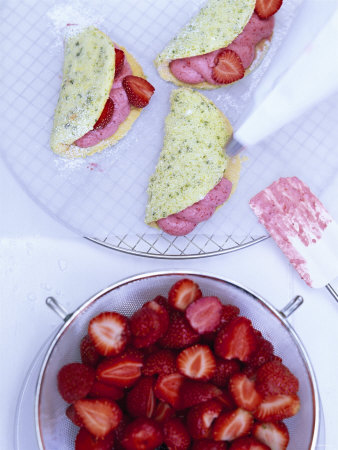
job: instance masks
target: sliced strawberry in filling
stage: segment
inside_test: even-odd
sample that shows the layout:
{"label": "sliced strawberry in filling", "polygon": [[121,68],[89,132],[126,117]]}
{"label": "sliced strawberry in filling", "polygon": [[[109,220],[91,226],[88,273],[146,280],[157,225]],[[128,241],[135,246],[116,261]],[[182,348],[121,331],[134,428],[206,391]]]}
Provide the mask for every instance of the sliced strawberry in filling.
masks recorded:
{"label": "sliced strawberry in filling", "polygon": [[173,75],[179,80],[186,83],[193,84],[204,82],[211,84],[224,84],[233,81],[225,81],[219,78],[213,76],[213,71],[220,53],[226,49],[235,52],[241,62],[245,71],[251,65],[255,57],[257,44],[264,39],[268,39],[272,34],[274,26],[274,17],[271,16],[266,19],[261,18],[257,13],[257,3],[263,4],[260,10],[267,9],[266,4],[269,3],[280,2],[283,0],[258,0],[256,4],[256,11],[252,16],[244,29],[228,47],[219,49],[209,53],[186,58],[178,59],[170,62],[170,69]]}

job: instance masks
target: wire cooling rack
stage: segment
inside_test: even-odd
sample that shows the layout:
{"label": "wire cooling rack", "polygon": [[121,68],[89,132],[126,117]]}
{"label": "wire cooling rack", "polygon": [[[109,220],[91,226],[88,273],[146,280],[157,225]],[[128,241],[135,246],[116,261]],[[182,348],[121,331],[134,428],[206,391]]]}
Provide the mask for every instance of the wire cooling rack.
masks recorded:
{"label": "wire cooling rack", "polygon": [[[235,195],[209,220],[201,224],[187,236],[173,237],[144,225],[144,212],[147,199],[146,190],[149,177],[154,170],[163,140],[163,124],[169,108],[169,97],[173,86],[159,78],[152,62],[158,53],[188,19],[199,10],[204,1],[160,0],[154,2],[150,0],[71,1],[9,0],[1,9],[0,51],[1,61],[0,112],[2,119],[0,124],[2,156],[15,177],[29,195],[47,212],[71,229],[93,241],[111,248],[134,254],[166,258],[192,258],[228,252],[242,248],[265,239],[267,235],[248,207],[249,198],[280,176],[299,175],[318,195],[338,166],[333,148],[338,136],[336,127],[331,123],[337,115],[337,98],[324,102],[313,111],[280,131],[267,141],[245,153],[240,182]],[[143,111],[126,137],[113,147],[85,159],[67,160],[54,155],[49,146],[53,115],[61,82],[63,54],[61,27],[67,23],[76,23],[81,20],[97,25],[115,41],[129,50],[140,63],[156,91],[149,106]],[[234,126],[250,101],[254,91],[281,44],[287,33],[301,0],[284,0],[283,6],[277,14],[274,34],[268,53],[259,67],[250,75],[236,84],[206,93],[227,116]]]}

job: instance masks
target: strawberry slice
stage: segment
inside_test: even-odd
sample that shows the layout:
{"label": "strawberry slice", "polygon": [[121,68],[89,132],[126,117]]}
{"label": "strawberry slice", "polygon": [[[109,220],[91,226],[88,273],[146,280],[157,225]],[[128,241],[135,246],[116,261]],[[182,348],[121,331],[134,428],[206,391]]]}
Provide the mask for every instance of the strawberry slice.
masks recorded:
{"label": "strawberry slice", "polygon": [[134,420],[134,421],[127,425],[123,433],[123,437],[121,442],[123,447],[128,450],[152,450],[159,446],[163,441],[163,434],[161,428],[158,423],[151,419],[147,418],[138,418]]}
{"label": "strawberry slice", "polygon": [[167,421],[167,420],[175,415],[175,410],[167,403],[163,402],[159,402],[156,407],[152,418],[156,421],[160,423],[163,423]]}
{"label": "strawberry slice", "polygon": [[291,372],[287,367],[278,361],[270,361],[260,367],[257,373],[256,382],[256,389],[264,396],[279,394],[296,394],[299,388],[299,382],[297,378]]}
{"label": "strawberry slice", "polygon": [[221,358],[216,357],[216,368],[211,379],[212,383],[219,387],[225,387],[228,383],[230,377],[241,370],[241,366],[237,360],[225,360]]}
{"label": "strawberry slice", "polygon": [[142,108],[148,105],[149,101],[155,90],[155,89],[148,81],[143,78],[131,75],[127,75],[122,81],[122,85],[127,95],[130,104],[138,108]]}
{"label": "strawberry slice", "polygon": [[158,399],[162,401],[170,404],[173,408],[178,409],[180,404],[180,391],[184,378],[181,374],[177,373],[166,375],[160,375],[157,380],[154,390],[155,394]]}
{"label": "strawberry slice", "polygon": [[95,124],[94,125],[94,130],[101,129],[105,128],[108,124],[110,121],[113,115],[114,111],[114,104],[113,100],[109,97],[108,98],[105,105],[103,110],[99,118]]}
{"label": "strawberry slice", "polygon": [[274,450],[284,450],[287,448],[289,441],[289,435],[288,430],[286,426],[282,421],[277,423],[259,423],[255,424],[252,433],[255,438],[266,445],[270,448]]}
{"label": "strawberry slice", "polygon": [[100,381],[96,380],[95,380],[90,391],[88,395],[88,397],[93,398],[106,398],[110,400],[118,400],[124,397],[124,392],[122,388],[113,385],[109,385]]}
{"label": "strawberry slice", "polygon": [[205,345],[196,345],[187,348],[180,353],[176,360],[176,364],[178,371],[189,378],[196,379],[205,380],[209,380],[212,376],[216,368],[216,363],[215,358],[209,347]]}
{"label": "strawberry slice", "polygon": [[176,365],[176,355],[172,350],[168,349],[163,349],[151,354],[147,357],[143,367],[142,371],[144,375],[149,376],[163,374],[169,374],[177,372]]}
{"label": "strawberry slice", "polygon": [[76,401],[74,404],[75,411],[80,417],[86,429],[97,438],[103,438],[112,430],[117,427],[122,418],[123,414],[116,402],[104,399],[82,399]]}
{"label": "strawberry slice", "polygon": [[69,405],[66,410],[66,415],[75,425],[79,427],[83,427],[83,422],[81,418],[76,412],[74,405],[72,404],[73,405]]}
{"label": "strawberry slice", "polygon": [[187,424],[188,430],[193,439],[202,439],[210,437],[210,431],[213,421],[219,416],[223,409],[223,403],[216,398],[215,398],[195,406],[190,409],[187,416]]}
{"label": "strawberry slice", "polygon": [[151,418],[154,412],[155,406],[154,386],[154,379],[150,377],[144,377],[139,379],[133,388],[127,393],[126,400],[126,408],[132,417],[146,417]]}
{"label": "strawberry slice", "polygon": [[241,60],[239,56],[233,50],[225,49],[218,54],[215,58],[215,65],[212,69],[212,76],[213,80],[220,84],[228,84],[236,81],[244,77],[245,71]]}
{"label": "strawberry slice", "polygon": [[85,428],[81,428],[78,433],[76,437],[75,444],[75,450],[112,450],[114,442],[114,437],[113,433],[110,433],[102,439],[97,439],[90,433]]}
{"label": "strawberry slice", "polygon": [[190,324],[192,328],[201,334],[214,331],[219,326],[221,319],[222,309],[222,305],[220,301],[217,297],[203,297],[196,300],[187,307],[186,312],[186,317]]}
{"label": "strawberry slice", "polygon": [[113,356],[122,352],[125,348],[129,340],[130,332],[127,318],[115,312],[103,312],[92,319],[91,318],[88,329],[89,335],[97,351],[104,356]]}
{"label": "strawberry slice", "polygon": [[256,0],[255,11],[260,18],[262,19],[266,19],[271,16],[275,14],[280,8],[282,6],[283,0]]}
{"label": "strawberry slice", "polygon": [[202,440],[195,440],[193,446],[192,445],[192,450],[227,450],[228,447],[226,443],[224,442],[219,441],[217,442],[213,440],[209,439],[204,439]]}
{"label": "strawberry slice", "polygon": [[287,395],[280,394],[276,395],[265,397],[263,401],[258,407],[254,414],[256,418],[262,421],[279,421],[293,416],[299,411],[300,407],[300,402],[299,397],[295,394]]}
{"label": "strawberry slice", "polygon": [[178,418],[171,418],[163,425],[164,442],[167,446],[170,449],[183,450],[187,450],[190,446],[191,439],[189,434],[185,426],[182,421]]}
{"label": "strawberry slice", "polygon": [[213,398],[221,395],[222,391],[212,384],[196,380],[190,380],[185,378],[183,381],[180,392],[180,409],[186,409]]}
{"label": "strawberry slice", "polygon": [[213,426],[212,435],[214,440],[219,441],[230,441],[245,435],[249,433],[252,427],[253,423],[253,418],[251,414],[247,411],[243,409],[239,408],[234,411],[222,413],[216,420]]}
{"label": "strawberry slice", "polygon": [[142,359],[142,355],[140,355],[135,352],[126,351],[125,353],[116,357],[107,359],[98,366],[96,375],[99,381],[109,384],[124,388],[131,387],[138,379],[141,376],[143,364]]}
{"label": "strawberry slice", "polygon": [[245,436],[234,440],[231,444],[231,450],[270,450],[270,447],[269,447],[263,443],[256,439],[252,437]]}
{"label": "strawberry slice", "polygon": [[201,297],[202,293],[198,285],[189,279],[181,279],[172,286],[169,292],[168,297],[168,303],[174,308],[181,311],[185,311],[188,306],[193,302]]}
{"label": "strawberry slice", "polygon": [[57,378],[58,388],[59,392],[62,397],[66,402],[71,403],[84,397],[88,394],[94,382],[95,377],[95,373],[94,369],[90,367],[80,363],[72,363],[66,365],[62,367],[58,373]]}
{"label": "strawberry slice", "polygon": [[121,49],[115,48],[115,78],[121,73],[124,63],[125,59],[125,55],[123,51]]}
{"label": "strawberry slice", "polygon": [[161,345],[166,348],[179,349],[187,347],[194,344],[198,342],[199,338],[199,334],[194,330],[192,328],[182,312],[180,311],[172,311],[169,316],[170,320],[168,329],[166,333],[158,342]]}
{"label": "strawberry slice", "polygon": [[229,385],[229,390],[235,401],[238,406],[249,411],[254,411],[262,401],[261,395],[256,391],[255,386],[255,381],[249,379],[246,375],[241,373],[237,373],[230,378]]}
{"label": "strawberry slice", "polygon": [[101,360],[101,356],[97,351],[92,341],[89,336],[90,335],[86,335],[81,341],[80,348],[81,359],[83,363],[89,366],[96,367],[100,360]]}
{"label": "strawberry slice", "polygon": [[244,317],[240,316],[233,319],[229,324],[224,326],[217,334],[214,345],[216,354],[225,359],[230,359],[237,358],[245,363],[256,348],[256,337],[250,320]]}

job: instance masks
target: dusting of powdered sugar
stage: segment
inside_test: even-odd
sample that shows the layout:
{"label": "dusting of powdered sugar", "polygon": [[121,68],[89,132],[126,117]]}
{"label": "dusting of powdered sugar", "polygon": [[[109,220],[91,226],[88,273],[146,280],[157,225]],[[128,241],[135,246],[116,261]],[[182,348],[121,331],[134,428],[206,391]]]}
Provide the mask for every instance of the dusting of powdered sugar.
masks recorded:
{"label": "dusting of powdered sugar", "polygon": [[[55,37],[55,43],[54,47],[62,47],[63,45],[64,39],[73,36],[89,26],[99,27],[103,23],[104,19],[99,13],[97,9],[92,9],[81,0],[71,0],[56,5],[47,12],[47,16],[52,24],[52,30]],[[77,25],[75,26],[68,26],[70,25]]]}

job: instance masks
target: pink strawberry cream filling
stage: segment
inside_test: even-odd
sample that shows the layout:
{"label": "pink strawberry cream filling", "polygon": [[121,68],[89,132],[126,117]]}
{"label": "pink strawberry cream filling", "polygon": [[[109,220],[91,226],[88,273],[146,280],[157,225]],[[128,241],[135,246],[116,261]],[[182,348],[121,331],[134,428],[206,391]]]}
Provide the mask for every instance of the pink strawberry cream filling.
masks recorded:
{"label": "pink strawberry cream filling", "polygon": [[[274,25],[274,17],[272,16],[267,19],[260,19],[255,12],[242,32],[226,49],[234,51],[241,59],[244,69],[247,69],[252,63],[255,57],[256,49],[256,45],[263,39],[269,38],[272,34]],[[219,84],[212,78],[212,70],[215,65],[215,59],[224,48],[206,54],[185,58],[175,60],[170,63],[170,69],[173,75],[180,81],[191,84],[195,84],[206,81],[211,84]]]}
{"label": "pink strawberry cream filling", "polygon": [[112,136],[117,130],[120,125],[128,116],[130,112],[130,106],[127,95],[122,85],[123,78],[128,75],[132,75],[132,70],[125,57],[123,68],[114,80],[112,88],[109,95],[114,104],[114,112],[108,124],[104,128],[91,130],[74,142],[74,145],[83,148],[91,147]]}
{"label": "pink strawberry cream filling", "polygon": [[215,211],[216,207],[221,205],[229,198],[233,184],[227,179],[223,177],[219,183],[201,200],[179,212],[157,221],[157,225],[164,231],[169,234],[176,236],[180,236],[188,234],[195,228],[197,224],[210,218]]}

